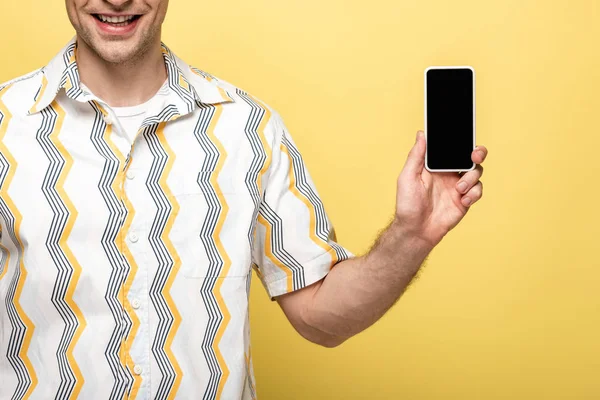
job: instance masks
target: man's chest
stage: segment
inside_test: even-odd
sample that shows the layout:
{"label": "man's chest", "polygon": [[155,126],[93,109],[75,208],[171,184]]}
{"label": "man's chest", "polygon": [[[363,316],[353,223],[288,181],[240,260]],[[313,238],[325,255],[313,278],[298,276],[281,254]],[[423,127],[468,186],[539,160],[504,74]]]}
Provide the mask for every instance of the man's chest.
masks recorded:
{"label": "man's chest", "polygon": [[183,274],[192,277],[246,276],[250,265],[254,226],[263,189],[262,182],[269,160],[264,133],[250,129],[242,118],[215,119],[213,115],[194,115],[174,121],[147,125],[140,130],[132,146],[116,124],[109,125],[97,118],[72,118],[44,113],[35,132],[31,125],[17,126],[2,142],[2,159],[0,163],[0,219],[2,231],[10,234],[1,241],[9,248],[21,242],[26,252],[57,265],[70,258],[84,264],[110,265],[120,263],[129,255],[149,264],[179,266]]}

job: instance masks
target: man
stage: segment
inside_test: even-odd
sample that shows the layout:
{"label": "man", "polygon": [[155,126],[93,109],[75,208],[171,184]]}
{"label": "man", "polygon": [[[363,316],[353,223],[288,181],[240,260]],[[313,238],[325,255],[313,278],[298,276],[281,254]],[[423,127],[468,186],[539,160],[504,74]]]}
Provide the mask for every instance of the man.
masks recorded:
{"label": "man", "polygon": [[0,399],[172,399],[256,399],[249,340],[248,297],[252,265],[272,299],[276,299],[294,328],[305,338],[323,346],[334,347],[376,322],[399,298],[430,251],[482,195],[481,165],[488,151],[481,145],[471,155],[478,168],[465,174],[431,174],[424,169],[425,139],[420,131],[398,180],[395,217],[367,255],[356,257],[335,242],[335,235],[300,155],[280,116],[264,103],[232,85],[184,63],[161,42],[161,28],[169,0],[65,0],[68,14],[77,36],[44,68],[0,86],[0,220],[2,229],[0,279]]}

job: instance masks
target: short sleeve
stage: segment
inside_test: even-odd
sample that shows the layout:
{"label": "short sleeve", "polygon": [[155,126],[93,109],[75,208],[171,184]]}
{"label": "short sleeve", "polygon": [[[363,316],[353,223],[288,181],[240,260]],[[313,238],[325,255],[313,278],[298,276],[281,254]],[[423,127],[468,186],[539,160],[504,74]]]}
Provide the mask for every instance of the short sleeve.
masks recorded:
{"label": "short sleeve", "polygon": [[355,256],[337,242],[333,226],[325,211],[324,207],[302,157],[283,121],[277,113],[273,112],[272,119],[275,138],[271,150],[271,160],[259,209],[252,252],[254,267],[272,301],[277,296],[301,289],[325,277],[335,264]]}

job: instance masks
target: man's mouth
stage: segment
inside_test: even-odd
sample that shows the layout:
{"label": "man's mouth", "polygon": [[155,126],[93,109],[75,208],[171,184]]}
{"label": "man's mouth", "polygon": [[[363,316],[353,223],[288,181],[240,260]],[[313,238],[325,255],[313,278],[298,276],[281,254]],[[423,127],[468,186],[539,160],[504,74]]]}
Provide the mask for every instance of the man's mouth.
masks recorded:
{"label": "man's mouth", "polygon": [[115,16],[109,16],[101,14],[92,14],[95,18],[102,22],[111,26],[118,27],[123,27],[128,25],[132,23],[141,17],[141,15],[137,15]]}

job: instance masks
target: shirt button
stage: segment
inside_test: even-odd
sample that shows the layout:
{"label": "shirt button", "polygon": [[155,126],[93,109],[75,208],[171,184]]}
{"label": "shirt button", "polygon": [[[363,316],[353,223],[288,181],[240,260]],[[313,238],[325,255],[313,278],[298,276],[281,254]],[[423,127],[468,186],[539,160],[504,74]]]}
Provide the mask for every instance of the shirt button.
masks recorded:
{"label": "shirt button", "polygon": [[113,122],[113,121],[110,115],[108,114],[107,114],[103,116],[104,121],[107,125],[111,125]]}
{"label": "shirt button", "polygon": [[129,235],[129,240],[134,243],[138,241],[139,237],[138,236],[135,232],[131,232]]}
{"label": "shirt button", "polygon": [[141,305],[141,302],[137,299],[133,299],[131,303],[132,307],[135,309],[139,309]]}
{"label": "shirt button", "polygon": [[133,371],[136,375],[140,375],[142,372],[143,371],[141,366],[139,365],[135,365],[133,369]]}
{"label": "shirt button", "polygon": [[126,175],[127,179],[131,180],[135,178],[135,173],[133,171],[129,170],[130,171],[127,171]]}

